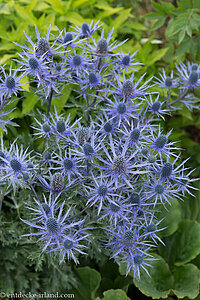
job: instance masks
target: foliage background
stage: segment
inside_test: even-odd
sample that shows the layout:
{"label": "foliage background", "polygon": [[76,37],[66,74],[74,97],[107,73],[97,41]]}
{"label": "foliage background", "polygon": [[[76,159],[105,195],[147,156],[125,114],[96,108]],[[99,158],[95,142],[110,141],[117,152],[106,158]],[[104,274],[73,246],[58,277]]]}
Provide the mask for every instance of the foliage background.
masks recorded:
{"label": "foliage background", "polygon": [[[87,258],[81,259],[80,266],[76,267],[71,263],[66,263],[60,266],[40,253],[36,245],[31,243],[27,244],[20,237],[24,232],[24,224],[19,220],[25,209],[27,194],[21,190],[17,197],[11,196],[4,199],[1,218],[0,241],[0,290],[7,292],[57,292],[62,293],[75,292],[75,299],[85,300],[92,299],[103,299],[107,300],[118,299],[145,299],[152,298],[183,299],[199,299],[200,237],[200,211],[199,192],[195,192],[195,197],[188,196],[183,202],[174,200],[168,212],[159,212],[166,217],[164,226],[169,226],[161,235],[167,247],[159,246],[156,254],[161,260],[155,264],[151,271],[151,280],[142,273],[142,280],[133,282],[132,276],[124,277],[124,265],[118,266],[113,260],[108,261],[105,252],[94,245],[90,250]],[[139,50],[136,56],[137,60],[145,65],[138,68],[137,76],[146,72],[148,77],[157,76],[163,67],[168,75],[179,61],[189,61],[198,63],[200,59],[200,0],[151,1],[147,0],[99,0],[73,0],[69,1],[61,0],[8,0],[0,2],[0,50],[1,64],[10,65],[11,59],[17,57],[18,47],[12,42],[25,43],[24,31],[34,39],[35,32],[34,28],[35,24],[42,33],[46,32],[50,23],[53,34],[57,34],[57,25],[60,29],[67,28],[71,25],[80,25],[85,22],[102,20],[104,27],[107,32],[114,26],[115,39],[122,40],[128,37],[129,41],[122,47],[124,52]],[[200,171],[200,115],[184,109],[177,114],[167,118],[163,125],[167,130],[174,129],[171,139],[178,142],[179,147],[184,148],[182,158],[191,157],[188,163],[189,167],[196,168],[194,175],[199,177]],[[33,120],[32,111],[38,109],[45,111],[46,107],[42,106],[38,98],[29,88],[27,83],[22,98],[16,100],[13,106],[17,107],[10,115],[19,126],[14,128],[9,126],[5,140],[12,141],[18,136],[19,141],[33,149],[39,149],[40,144],[33,141],[30,126]],[[64,110],[71,113],[73,118],[81,115],[81,109],[76,105],[73,91],[68,87],[63,91],[64,95],[52,101],[60,113]],[[196,183],[195,187],[200,187],[200,183]],[[199,91],[194,94],[199,97]]]}

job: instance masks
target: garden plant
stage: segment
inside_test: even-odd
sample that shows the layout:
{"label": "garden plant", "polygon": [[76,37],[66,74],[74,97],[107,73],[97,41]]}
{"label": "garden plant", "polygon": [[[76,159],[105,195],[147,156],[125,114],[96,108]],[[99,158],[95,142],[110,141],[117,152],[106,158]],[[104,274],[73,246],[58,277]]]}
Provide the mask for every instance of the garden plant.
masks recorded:
{"label": "garden plant", "polygon": [[[128,287],[133,283],[146,297],[175,299],[186,297],[194,299],[199,293],[200,224],[187,217],[181,221],[181,207],[195,205],[199,188],[199,168],[191,162],[192,158],[185,154],[175,127],[167,130],[165,125],[173,121],[173,116],[186,114],[190,117],[199,113],[200,66],[193,55],[193,59],[176,62],[171,70],[160,69],[156,74],[149,72],[144,60],[140,61],[140,50],[144,53],[145,49],[130,49],[128,37],[118,40],[115,36],[115,26],[106,31],[101,19],[81,22],[80,26],[72,23],[66,28],[56,27],[49,22],[47,32],[41,32],[36,24],[30,35],[25,30],[23,43],[13,39],[16,54],[11,60],[9,68],[2,60],[0,74],[0,115],[1,137],[0,162],[1,168],[0,177],[1,183],[0,206],[2,227],[1,240],[2,273],[0,279],[0,285],[5,297],[12,293],[24,292],[41,293],[68,293],[76,299],[133,299]],[[159,14],[154,12],[146,16],[150,19],[158,17],[156,28],[164,24]],[[162,17],[173,5],[163,4]],[[179,43],[185,40],[180,30]],[[157,50],[162,57],[167,50]],[[155,9],[161,9],[160,5],[154,4]],[[198,217],[198,203],[196,211]]]}

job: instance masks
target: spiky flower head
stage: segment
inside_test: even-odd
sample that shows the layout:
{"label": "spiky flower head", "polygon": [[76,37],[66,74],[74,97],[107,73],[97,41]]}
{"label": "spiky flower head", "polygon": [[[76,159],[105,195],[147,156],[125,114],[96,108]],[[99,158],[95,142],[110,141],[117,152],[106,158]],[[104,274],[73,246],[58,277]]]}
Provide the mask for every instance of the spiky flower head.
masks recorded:
{"label": "spiky flower head", "polygon": [[57,193],[61,192],[64,188],[65,186],[65,182],[63,174],[58,172],[58,173],[53,174],[52,178],[51,176],[51,181],[50,186],[53,192]]}

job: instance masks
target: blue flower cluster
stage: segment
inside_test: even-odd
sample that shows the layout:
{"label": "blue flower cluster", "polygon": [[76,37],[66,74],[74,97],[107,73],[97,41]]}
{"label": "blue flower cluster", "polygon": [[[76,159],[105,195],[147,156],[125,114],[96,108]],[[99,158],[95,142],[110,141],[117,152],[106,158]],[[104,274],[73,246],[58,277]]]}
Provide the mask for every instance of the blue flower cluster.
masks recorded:
{"label": "blue flower cluster", "polygon": [[[0,162],[1,166],[1,182],[8,190],[20,187],[29,189],[34,195],[34,202],[26,207],[30,210],[30,220],[21,220],[35,230],[23,236],[37,236],[43,251],[52,252],[61,256],[61,261],[72,258],[77,264],[79,254],[86,254],[86,249],[95,228],[102,228],[105,238],[103,243],[117,262],[127,262],[127,275],[132,269],[135,275],[140,277],[141,268],[147,272],[153,258],[151,251],[162,241],[158,233],[163,230],[162,221],[157,219],[156,214],[160,207],[170,203],[170,199],[177,198],[182,200],[186,193],[192,194],[192,182],[198,179],[190,178],[192,171],[185,166],[186,160],[182,162],[180,158],[180,149],[170,139],[171,131],[165,134],[157,121],[161,118],[185,104],[190,110],[195,107],[196,100],[193,94],[193,90],[200,87],[199,66],[195,64],[177,66],[177,78],[173,78],[173,71],[168,77],[163,69],[159,78],[144,80],[145,74],[137,80],[136,68],[142,64],[135,62],[134,54],[124,53],[120,48],[125,42],[113,41],[113,28],[107,36],[103,29],[99,38],[97,32],[102,26],[99,22],[83,23],[81,27],[72,27],[72,31],[60,30],[57,37],[50,33],[50,26],[46,35],[42,37],[37,28],[35,42],[25,33],[29,45],[18,45],[23,50],[19,54],[19,59],[14,60],[20,65],[15,71],[11,67],[8,75],[3,66],[0,88],[1,110],[10,103],[12,94],[16,95],[24,89],[20,82],[22,76],[29,75],[32,86],[37,86],[37,95],[47,103],[47,113],[35,114],[35,122],[32,126],[34,136],[43,140],[43,148],[40,153],[33,153],[18,147],[16,140],[6,149],[1,136]],[[71,123],[70,114],[59,115],[56,108],[50,110],[52,99],[60,94],[64,86],[73,84],[75,93],[79,93],[75,103],[84,107],[83,116]],[[4,130],[9,120],[4,120],[2,111],[0,117]],[[164,90],[163,98],[156,91],[156,85]],[[68,196],[70,191],[74,196],[73,203]],[[79,198],[84,200],[79,203]],[[21,74],[17,77],[17,71]],[[89,225],[92,220],[93,226]]]}

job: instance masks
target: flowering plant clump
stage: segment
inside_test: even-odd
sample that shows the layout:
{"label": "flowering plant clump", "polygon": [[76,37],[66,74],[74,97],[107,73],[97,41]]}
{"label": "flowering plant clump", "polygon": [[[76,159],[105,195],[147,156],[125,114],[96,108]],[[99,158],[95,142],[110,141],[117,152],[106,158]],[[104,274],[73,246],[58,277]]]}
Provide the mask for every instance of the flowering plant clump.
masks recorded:
{"label": "flowering plant clump", "polygon": [[[183,200],[186,193],[192,194],[192,182],[198,179],[190,178],[192,172],[181,159],[180,149],[170,139],[171,130],[166,134],[158,121],[183,106],[191,110],[195,108],[197,100],[192,92],[200,87],[199,68],[197,64],[178,64],[175,78],[173,71],[168,77],[164,70],[158,78],[146,78],[145,73],[137,80],[136,67],[141,64],[135,61],[134,54],[124,53],[120,48],[126,41],[119,43],[113,39],[113,28],[107,36],[99,22],[89,24],[83,23],[81,27],[72,27],[71,31],[59,30],[58,37],[50,33],[51,25],[45,37],[41,35],[37,28],[34,42],[25,32],[27,44],[23,45],[17,44],[20,48],[19,58],[15,60],[19,65],[17,69],[10,67],[9,74],[5,70],[5,66],[1,66],[0,91],[1,102],[0,113],[0,124],[5,132],[7,125],[14,125],[7,116],[10,111],[3,110],[13,101],[11,97],[23,91],[22,77],[28,76],[36,94],[41,98],[47,107],[46,113],[34,113],[33,137],[43,139],[42,151],[35,153],[19,145],[16,139],[7,149],[1,136],[0,162],[1,166],[0,177],[4,195],[21,188],[29,190],[32,195],[32,202],[27,204],[30,219],[20,219],[31,228],[31,233],[24,233],[24,237],[33,238],[41,247],[41,251],[59,256],[61,262],[65,259],[78,263],[79,255],[87,255],[87,250],[97,229],[102,229],[105,238],[99,241],[99,247],[103,245],[117,262],[126,262],[126,274],[133,270],[136,277],[140,278],[140,270],[144,269],[148,275],[153,260],[152,251],[158,244],[163,243],[158,233],[166,228],[162,226],[162,220],[157,218],[156,213],[162,206],[166,207],[174,197]],[[82,117],[72,120],[69,113],[59,114],[56,107],[52,107],[52,99],[59,96],[66,84],[72,86],[77,96],[76,104],[83,108]],[[156,86],[163,89],[162,97],[156,91]],[[99,38],[97,30],[102,30]]]}

